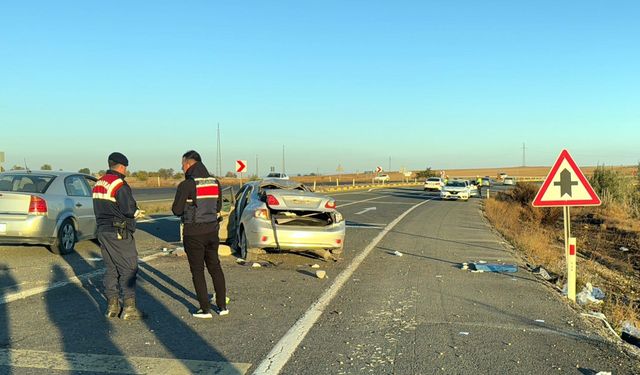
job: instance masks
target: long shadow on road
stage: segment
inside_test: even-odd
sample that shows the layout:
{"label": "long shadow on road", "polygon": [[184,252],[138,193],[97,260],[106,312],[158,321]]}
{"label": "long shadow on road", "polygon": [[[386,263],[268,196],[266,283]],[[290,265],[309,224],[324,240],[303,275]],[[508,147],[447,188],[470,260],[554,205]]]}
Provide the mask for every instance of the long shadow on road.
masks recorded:
{"label": "long shadow on road", "polygon": [[[190,368],[189,360],[226,363],[230,362],[197,332],[189,326],[169,308],[176,299],[188,308],[193,308],[192,304],[184,297],[164,286],[153,277],[153,274],[188,296],[194,296],[186,288],[147,264],[143,264],[143,268],[152,272],[139,271],[140,279],[147,282],[138,284],[137,291],[138,306],[149,316],[140,322],[115,319],[109,320],[103,316],[106,306],[106,300],[102,291],[102,277],[98,277],[99,288],[91,279],[82,282],[82,288],[73,284],[47,292],[46,298],[48,313],[60,332],[65,352],[107,354],[127,356],[141,356],[140,353],[162,357],[156,352],[149,352],[150,348],[140,349],[145,346],[143,336],[151,334],[170,353],[170,357],[182,362],[185,368]],[[94,266],[75,261],[69,264],[77,275]],[[61,267],[55,265],[52,271],[54,280],[67,279]],[[117,344],[113,331],[128,331],[127,335],[131,335],[130,339],[124,340],[120,337]],[[240,374],[237,370],[226,368],[225,374]],[[154,288],[163,293],[159,297],[155,296]],[[135,348],[136,352],[132,353],[128,348]],[[124,366],[132,367],[125,362]],[[141,344],[135,345],[140,340]]]}
{"label": "long shadow on road", "polygon": [[[8,304],[4,303],[4,296],[10,292],[17,291],[16,281],[12,275],[9,267],[4,264],[0,264],[0,285],[10,285],[5,288],[0,288],[0,350],[7,350],[11,349],[11,332],[8,311]],[[12,372],[10,367],[4,365],[0,361],[0,373],[5,374],[11,374]],[[8,350],[5,354],[5,359],[4,363],[11,364],[11,356]],[[0,355],[0,359],[4,356]]]}

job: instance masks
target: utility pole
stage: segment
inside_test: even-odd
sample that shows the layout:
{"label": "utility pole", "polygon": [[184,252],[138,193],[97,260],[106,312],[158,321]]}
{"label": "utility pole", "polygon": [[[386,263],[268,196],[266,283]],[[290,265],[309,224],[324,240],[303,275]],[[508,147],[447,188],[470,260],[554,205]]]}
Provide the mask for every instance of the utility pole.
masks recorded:
{"label": "utility pole", "polygon": [[259,177],[259,162],[258,155],[256,155],[256,177],[260,178]]}
{"label": "utility pole", "polygon": [[522,148],[522,166],[525,167],[526,165],[526,157],[525,159],[526,153],[525,155],[526,149],[525,144],[523,141]]}
{"label": "utility pole", "polygon": [[389,156],[388,171],[389,173],[391,170],[391,156]]}
{"label": "utility pole", "polygon": [[216,175],[217,177],[221,177],[222,173],[221,146],[220,131],[220,126],[218,122],[217,127],[217,150],[216,171]]}

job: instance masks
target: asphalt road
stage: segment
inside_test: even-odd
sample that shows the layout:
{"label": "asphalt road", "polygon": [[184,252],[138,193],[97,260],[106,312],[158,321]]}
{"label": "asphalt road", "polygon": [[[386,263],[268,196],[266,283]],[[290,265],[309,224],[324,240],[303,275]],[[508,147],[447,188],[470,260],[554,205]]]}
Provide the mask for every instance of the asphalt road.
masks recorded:
{"label": "asphalt road", "polygon": [[[0,303],[0,374],[181,373],[368,374],[433,374],[503,373],[518,374],[547,373],[593,374],[603,370],[619,374],[640,373],[639,361],[598,333],[600,327],[584,320],[555,292],[521,269],[515,274],[473,273],[458,268],[462,262],[482,260],[518,263],[517,259],[483,219],[477,198],[466,202],[443,202],[417,189],[389,189],[372,191],[334,194],[349,224],[343,258],[338,262],[324,262],[309,256],[286,254],[263,255],[264,267],[256,268],[236,263],[233,257],[222,258],[230,296],[230,315],[202,321],[189,316],[196,304],[186,258],[160,255],[140,265],[139,304],[150,316],[141,322],[107,321],[102,316],[106,303],[100,291],[100,274],[65,284],[72,276],[100,271],[102,261],[87,259],[95,254],[76,254],[72,262],[54,261],[42,253],[11,251],[0,258],[0,300],[12,299],[10,303]],[[12,297],[34,289],[17,281],[28,264],[38,264],[49,272],[36,274],[41,283],[58,287],[19,300]],[[168,219],[153,221],[142,231],[175,240],[176,223]],[[312,263],[327,271],[328,279],[315,278]]]}

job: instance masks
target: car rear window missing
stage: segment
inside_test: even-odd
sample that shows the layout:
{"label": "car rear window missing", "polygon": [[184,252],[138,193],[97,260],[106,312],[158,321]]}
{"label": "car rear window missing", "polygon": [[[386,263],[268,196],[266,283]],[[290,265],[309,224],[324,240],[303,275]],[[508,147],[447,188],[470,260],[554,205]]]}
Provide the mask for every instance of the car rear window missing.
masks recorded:
{"label": "car rear window missing", "polygon": [[54,180],[55,176],[47,175],[21,174],[4,174],[0,176],[0,191],[34,193],[45,193],[50,184]]}

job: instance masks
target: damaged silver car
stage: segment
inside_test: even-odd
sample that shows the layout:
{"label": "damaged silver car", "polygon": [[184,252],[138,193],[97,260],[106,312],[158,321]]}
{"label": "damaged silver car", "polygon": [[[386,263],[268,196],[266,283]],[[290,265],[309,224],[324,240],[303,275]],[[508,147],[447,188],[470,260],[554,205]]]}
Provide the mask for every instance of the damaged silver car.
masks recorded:
{"label": "damaged silver car", "polygon": [[345,235],[345,221],[341,213],[336,210],[336,201],[328,196],[312,192],[304,185],[293,181],[277,179],[266,179],[259,181],[254,181],[243,185],[235,197],[235,206],[228,218],[228,242],[234,245],[243,259],[248,260],[256,254],[267,250],[297,252],[311,252],[328,259],[342,252]]}

